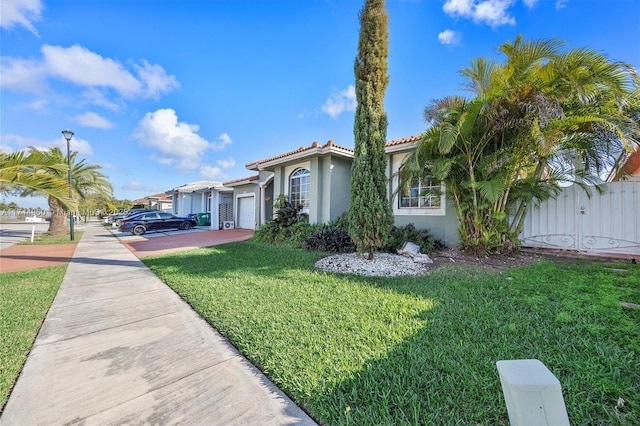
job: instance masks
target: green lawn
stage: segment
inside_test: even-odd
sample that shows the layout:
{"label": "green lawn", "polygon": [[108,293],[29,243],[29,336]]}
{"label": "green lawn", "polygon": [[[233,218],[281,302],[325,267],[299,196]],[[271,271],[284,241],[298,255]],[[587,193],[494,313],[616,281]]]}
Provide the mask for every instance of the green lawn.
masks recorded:
{"label": "green lawn", "polygon": [[0,407],[3,407],[27,357],[42,323],[64,277],[67,265],[55,266],[57,267],[39,268],[31,271],[0,273]]}
{"label": "green lawn", "polygon": [[39,234],[34,236],[34,240],[32,243],[30,237],[26,240],[18,242],[17,245],[42,245],[65,244],[77,244],[80,240],[82,236],[84,231],[78,231],[74,230],[74,241],[71,241],[69,231],[64,235],[55,237],[51,236],[46,233]]}
{"label": "green lawn", "polygon": [[640,304],[640,267],[631,264],[611,266],[602,263],[540,264],[496,274],[461,268],[444,268],[422,277],[378,278],[338,275],[314,270],[312,264],[318,254],[245,242],[144,259],[145,263],[309,413],[324,424],[377,424],[509,424],[495,362],[502,359],[536,358],[542,361],[560,380],[572,424],[640,424],[640,310],[621,308],[619,300]]}

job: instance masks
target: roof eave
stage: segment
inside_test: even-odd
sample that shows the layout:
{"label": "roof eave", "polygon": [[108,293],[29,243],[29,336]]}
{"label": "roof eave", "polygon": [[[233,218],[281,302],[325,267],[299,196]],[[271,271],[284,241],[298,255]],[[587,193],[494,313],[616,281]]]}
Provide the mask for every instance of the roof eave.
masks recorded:
{"label": "roof eave", "polygon": [[335,146],[327,146],[315,148],[311,148],[285,156],[268,161],[254,163],[256,168],[255,170],[269,170],[277,165],[290,163],[299,161],[307,158],[316,156],[323,157],[330,155],[334,155],[351,159],[355,156],[351,150],[333,145]]}
{"label": "roof eave", "polygon": [[406,151],[415,149],[418,145],[420,141],[411,141],[413,142],[408,142],[400,144],[392,145],[386,147],[384,152],[388,154]]}

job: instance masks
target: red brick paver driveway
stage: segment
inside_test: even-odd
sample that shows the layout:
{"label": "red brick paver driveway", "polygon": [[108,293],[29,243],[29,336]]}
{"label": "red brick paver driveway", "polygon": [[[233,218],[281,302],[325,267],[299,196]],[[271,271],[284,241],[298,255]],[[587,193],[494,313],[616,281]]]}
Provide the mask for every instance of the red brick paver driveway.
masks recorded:
{"label": "red brick paver driveway", "polygon": [[[120,241],[138,258],[154,255],[197,248],[250,239],[253,234],[253,230],[235,229],[234,230],[202,231],[183,233],[178,232],[146,235],[138,237],[128,237]],[[0,251],[0,273],[21,271],[69,263],[76,248],[76,244],[59,244],[55,245],[14,245]]]}
{"label": "red brick paver driveway", "polygon": [[55,245],[13,245],[3,250],[0,250],[0,273],[9,272],[15,272],[28,270],[45,267],[49,267],[69,263],[77,245],[75,244],[57,244]]}
{"label": "red brick paver driveway", "polygon": [[133,239],[122,240],[122,243],[134,254],[139,258],[154,255],[167,253],[233,242],[246,240],[252,237],[254,231],[241,229],[227,230],[201,231],[187,233],[182,233],[178,232],[167,235],[153,235],[148,236],[144,235]]}

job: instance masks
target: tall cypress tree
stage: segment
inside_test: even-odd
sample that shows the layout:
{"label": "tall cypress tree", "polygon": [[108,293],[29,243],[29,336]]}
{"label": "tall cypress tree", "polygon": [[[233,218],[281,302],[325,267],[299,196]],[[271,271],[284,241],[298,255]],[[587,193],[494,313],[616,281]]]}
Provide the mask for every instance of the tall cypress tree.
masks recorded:
{"label": "tall cypress tree", "polygon": [[368,252],[368,259],[372,260],[374,252],[384,246],[393,218],[387,198],[387,178],[385,172],[386,163],[384,150],[386,141],[387,119],[383,104],[386,88],[388,84],[388,16],[385,6],[385,0],[365,0],[365,4],[360,13],[360,31],[357,56],[355,62],[356,94],[357,104],[354,127],[355,145],[355,153],[351,177],[351,199],[349,211],[349,232],[357,247],[358,253]]}

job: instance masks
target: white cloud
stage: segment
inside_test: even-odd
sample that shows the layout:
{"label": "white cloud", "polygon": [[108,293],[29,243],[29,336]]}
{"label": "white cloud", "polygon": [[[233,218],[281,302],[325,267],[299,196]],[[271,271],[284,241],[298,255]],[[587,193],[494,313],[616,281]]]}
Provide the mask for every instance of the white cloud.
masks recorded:
{"label": "white cloud", "polygon": [[232,143],[232,140],[230,136],[226,133],[221,133],[218,138],[219,142],[220,149],[227,145]]}
{"label": "white cloud", "polygon": [[484,22],[493,27],[504,25],[515,25],[516,22],[514,18],[508,14],[507,9],[511,6],[512,2],[511,0],[487,0],[477,4],[473,18],[475,22]]}
{"label": "white cloud", "polygon": [[[447,0],[443,6],[443,11],[448,15],[455,17],[461,17],[471,19],[477,23],[483,23],[493,27],[504,25],[515,25],[516,21],[507,11],[513,4],[515,0]],[[531,4],[531,0],[527,1]]]}
{"label": "white cloud", "polygon": [[160,95],[180,86],[174,75],[167,75],[166,71],[161,66],[149,64],[146,60],[142,60],[142,66],[138,65],[134,65],[140,80],[143,85],[144,96],[150,98],[159,99]]}
{"label": "white cloud", "polygon": [[228,178],[228,175],[222,171],[222,169],[218,167],[214,167],[210,165],[202,165],[199,170],[199,175],[204,178],[208,180],[220,180]]}
{"label": "white cloud", "polygon": [[456,45],[460,43],[461,37],[460,33],[459,33],[448,29],[438,34],[438,40],[439,40],[441,44],[448,45]]}
{"label": "white cloud", "polygon": [[20,150],[25,148],[29,146],[33,146],[41,144],[42,142],[41,140],[25,137],[21,135],[13,134],[6,134],[1,136],[1,140],[4,148],[4,146],[9,146],[9,145],[19,147],[15,150]]}
{"label": "white cloud", "polygon": [[77,44],[67,48],[60,46],[45,45],[41,48],[42,59],[28,59],[3,57],[0,63],[0,70],[2,74],[2,86],[18,91],[41,93],[47,86],[47,79],[55,78],[73,83],[88,89],[83,95],[91,94],[97,103],[114,110],[118,105],[107,99],[105,92],[112,90],[122,97],[128,99],[158,99],[160,95],[179,87],[176,77],[168,74],[161,66],[152,64],[143,59],[139,65],[130,61],[131,71],[120,61],[104,57]]}
{"label": "white cloud", "polygon": [[[217,166],[213,166],[208,164],[202,164],[199,169],[199,175],[203,178],[209,180],[219,180],[228,179],[229,175],[222,170],[233,168],[235,165],[235,160],[231,157],[227,157],[226,159],[216,160]],[[227,139],[231,144],[231,140],[225,132],[219,138],[220,140]]]}
{"label": "white cloud", "polygon": [[34,141],[16,134],[4,134],[0,136],[0,144],[2,147],[2,152],[9,153],[22,150],[29,146]]}
{"label": "white cloud", "polygon": [[557,0],[555,4],[555,8],[557,9],[561,9],[565,7],[569,0]]}
{"label": "white cloud", "polygon": [[[88,141],[81,139],[74,135],[69,144],[70,146],[70,150],[78,152],[78,158],[83,158],[81,157],[92,155],[93,151],[91,146]],[[66,152],[66,141],[61,134],[60,138],[51,145],[60,147],[65,154]]]}
{"label": "white cloud", "polygon": [[458,16],[469,17],[472,15],[474,4],[474,0],[447,0],[443,7],[444,12],[449,15],[454,16]]}
{"label": "white cloud", "polygon": [[297,118],[300,119],[304,119],[309,117],[310,115],[309,111],[305,108],[299,113],[298,112]]}
{"label": "white cloud", "polygon": [[6,57],[0,58],[0,75],[3,77],[0,80],[0,86],[17,91],[22,91],[30,93],[43,93],[45,90],[44,80],[46,73],[40,62],[34,60]]}
{"label": "white cloud", "polygon": [[[3,151],[7,152],[20,151],[33,147],[39,150],[46,151],[53,147],[59,147],[66,156],[66,139],[61,135],[57,138],[46,140],[37,139],[15,134],[7,134],[1,136],[0,140],[2,143]],[[76,151],[80,158],[92,155],[92,148],[88,141],[78,138],[74,135],[69,144],[71,152]]]}
{"label": "white cloud", "polygon": [[93,87],[109,87],[115,90],[122,96],[131,98],[142,93],[142,84],[120,63],[111,59],[103,57],[79,45],[74,45],[68,48],[58,46],[44,45],[42,49],[44,65],[50,75],[56,76],[82,86]]}
{"label": "white cloud", "polygon": [[163,157],[153,154],[151,156],[150,154],[150,159],[154,160],[163,165],[165,165],[169,166],[173,164],[174,164],[174,159],[166,157]]}
{"label": "white cloud", "polygon": [[221,135],[217,143],[207,141],[198,134],[199,126],[183,122],[179,122],[176,113],[173,109],[160,109],[154,112],[147,113],[139,123],[132,136],[143,146],[153,150],[152,158],[164,164],[175,164],[179,170],[193,170],[199,168],[202,155],[208,150],[221,150],[232,141],[226,133]]}
{"label": "white cloud", "polygon": [[113,111],[118,111],[124,106],[124,102],[120,100],[110,100],[103,91],[97,88],[89,88],[81,93],[82,101],[83,104],[89,104],[106,108]]}
{"label": "white cloud", "polygon": [[322,107],[322,111],[326,113],[335,119],[341,114],[346,111],[355,111],[357,104],[355,90],[355,85],[349,85],[346,89],[339,91],[334,91],[330,97],[326,101]]}
{"label": "white cloud", "polygon": [[228,158],[221,160],[217,160],[216,162],[222,169],[226,169],[233,168],[235,165],[235,161],[232,157],[228,157]]}
{"label": "white cloud", "polygon": [[27,108],[33,110],[43,110],[47,108],[49,104],[49,101],[44,99],[40,99],[32,102],[27,105]]}
{"label": "white cloud", "polygon": [[532,9],[537,4],[539,0],[523,0],[523,2],[527,8]]}
{"label": "white cloud", "polygon": [[136,181],[132,181],[126,183],[122,185],[122,189],[124,190],[137,191],[146,191],[146,187],[143,183]]}
{"label": "white cloud", "polygon": [[113,124],[103,117],[96,113],[92,112],[87,112],[83,114],[76,117],[76,119],[80,125],[87,127],[99,128],[104,129],[112,128]]}
{"label": "white cloud", "polygon": [[39,34],[33,24],[41,19],[41,13],[43,8],[40,0],[2,0],[2,13],[0,13],[0,27],[9,30],[16,26],[23,26],[37,36]]}

